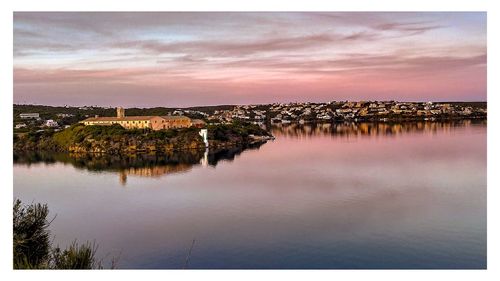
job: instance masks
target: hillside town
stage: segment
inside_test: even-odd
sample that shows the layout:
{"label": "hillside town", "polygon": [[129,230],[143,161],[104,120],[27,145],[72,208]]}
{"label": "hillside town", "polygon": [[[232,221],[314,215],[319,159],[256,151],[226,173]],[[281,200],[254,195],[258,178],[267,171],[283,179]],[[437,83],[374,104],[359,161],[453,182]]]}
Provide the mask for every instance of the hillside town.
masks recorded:
{"label": "hillside town", "polygon": [[[486,119],[487,115],[486,103],[472,103],[408,102],[386,101],[334,101],[323,103],[279,103],[255,105],[211,106],[202,107],[182,108],[134,109],[135,115],[145,117],[158,114],[151,114],[153,110],[160,112],[164,119],[172,119],[182,117],[186,117],[196,121],[198,126],[206,123],[230,123],[236,121],[245,121],[260,124],[279,123],[284,124],[291,123],[332,122],[393,121],[418,120],[439,120],[477,118]],[[116,109],[109,107],[79,107],[72,108],[68,107],[62,108],[64,112],[58,112],[55,106],[52,113],[26,112],[21,112],[24,109],[17,109],[15,104],[15,111],[19,112],[14,117],[14,131],[36,130],[41,131],[49,129],[58,131],[84,120],[95,120],[93,113],[101,113],[101,118],[116,116]]]}
{"label": "hillside town", "polygon": [[376,101],[363,101],[359,102],[296,103],[276,103],[268,105],[248,105],[236,106],[231,110],[216,110],[212,115],[208,117],[208,120],[221,122],[231,122],[234,120],[243,120],[255,122],[288,123],[296,122],[301,123],[311,122],[374,121],[405,120],[426,120],[449,119],[472,118],[486,118],[487,112],[486,107],[482,107],[452,103],[414,102]]}

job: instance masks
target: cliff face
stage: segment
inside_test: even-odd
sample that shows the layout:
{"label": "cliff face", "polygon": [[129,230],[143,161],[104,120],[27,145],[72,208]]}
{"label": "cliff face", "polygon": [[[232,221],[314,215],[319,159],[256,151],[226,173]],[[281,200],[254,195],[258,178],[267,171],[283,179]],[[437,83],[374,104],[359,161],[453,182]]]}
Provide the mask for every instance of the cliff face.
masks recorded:
{"label": "cliff face", "polygon": [[[165,152],[178,150],[197,149],[205,148],[205,144],[199,134],[199,129],[193,128],[176,129],[160,131],[126,130],[120,126],[85,126],[78,124],[59,132],[30,133],[14,138],[14,151],[47,151],[81,153],[105,153],[109,154],[143,152]],[[229,147],[237,145],[259,142],[263,142],[272,137],[268,132],[255,125],[238,123],[227,125],[212,125],[208,127],[208,133],[209,147],[214,148]]]}

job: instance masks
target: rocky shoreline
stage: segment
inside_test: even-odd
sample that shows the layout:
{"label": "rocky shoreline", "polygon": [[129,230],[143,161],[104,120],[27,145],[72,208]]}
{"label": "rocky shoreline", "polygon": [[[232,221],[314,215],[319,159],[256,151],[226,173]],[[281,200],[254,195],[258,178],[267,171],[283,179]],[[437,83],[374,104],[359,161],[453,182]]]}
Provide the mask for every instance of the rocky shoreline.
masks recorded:
{"label": "rocky shoreline", "polygon": [[[181,144],[177,145],[169,144],[164,145],[158,144],[153,144],[118,146],[112,143],[103,142],[94,144],[90,148],[82,145],[72,145],[68,147],[68,150],[62,152],[77,153],[85,153],[108,154],[119,154],[123,153],[127,154],[142,153],[164,153],[176,151],[195,150],[203,150],[207,148],[204,143],[193,142],[188,144]],[[209,143],[208,149],[221,149],[266,143],[269,139],[273,141],[274,137],[264,136],[254,136],[247,140],[241,141],[237,141],[215,142]]]}

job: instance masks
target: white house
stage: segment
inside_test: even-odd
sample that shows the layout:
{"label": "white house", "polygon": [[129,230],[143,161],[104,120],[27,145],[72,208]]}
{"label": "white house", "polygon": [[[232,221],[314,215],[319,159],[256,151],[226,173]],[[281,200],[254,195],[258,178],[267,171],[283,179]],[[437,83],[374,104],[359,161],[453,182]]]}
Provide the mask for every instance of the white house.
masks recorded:
{"label": "white house", "polygon": [[58,123],[55,121],[51,119],[48,120],[47,119],[44,125],[48,127],[58,127]]}
{"label": "white house", "polygon": [[25,128],[28,126],[24,123],[19,123],[17,124],[16,124],[15,128],[18,129]]}

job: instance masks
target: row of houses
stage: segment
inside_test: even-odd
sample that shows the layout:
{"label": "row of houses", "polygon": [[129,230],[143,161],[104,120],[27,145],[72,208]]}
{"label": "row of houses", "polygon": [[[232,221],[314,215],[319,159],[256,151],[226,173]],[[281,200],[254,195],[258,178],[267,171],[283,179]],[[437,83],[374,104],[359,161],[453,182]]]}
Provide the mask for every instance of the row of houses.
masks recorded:
{"label": "row of houses", "polygon": [[[40,124],[39,127],[41,127],[58,128],[59,126],[58,122],[57,122],[52,119],[42,120],[39,113],[20,113],[19,117],[26,121],[15,124],[15,129],[20,129],[27,128],[29,124],[33,125],[34,124]],[[65,118],[73,116],[74,115],[66,114],[58,114],[57,116],[60,118]]]}
{"label": "row of houses", "polygon": [[265,106],[261,105],[255,105],[235,106],[233,109],[216,111],[209,119],[221,122],[230,122],[234,120],[244,120],[256,122],[261,122],[265,120],[275,123],[279,123],[340,120],[358,119],[411,118],[420,117],[425,118],[429,117],[432,118],[456,116],[486,116],[486,109],[468,106],[462,106],[458,104],[425,102],[370,101],[346,102],[338,101],[340,102],[316,103],[276,103]]}
{"label": "row of houses", "polygon": [[[355,120],[398,118],[413,118],[417,117],[428,118],[452,117],[487,116],[486,108],[465,106],[459,104],[424,102],[369,101],[350,102],[346,101],[335,101],[324,103],[277,103],[265,105],[245,105],[235,106],[229,109],[215,110],[212,114],[190,109],[176,109],[172,115],[162,116],[126,116],[124,108],[118,107],[116,117],[104,117],[94,116],[79,122],[85,125],[112,125],[117,124],[127,129],[145,129],[160,130],[164,129],[193,127],[203,127],[207,124],[201,119],[190,119],[186,114],[218,123],[225,123],[240,120],[261,123],[267,121],[275,123],[286,123],[295,122],[302,123],[312,121]],[[21,113],[19,118],[29,120],[37,120],[38,125],[41,120],[39,113]],[[43,127],[59,128],[58,123],[53,120],[43,120]],[[73,117],[73,115],[60,113],[57,118],[64,118]],[[17,123],[16,128],[26,127],[26,123]]]}
{"label": "row of houses", "polygon": [[[54,128],[59,128],[60,126],[58,122],[51,119],[47,119],[49,120],[44,120],[41,126],[39,127]],[[21,129],[26,128],[29,126],[24,122],[20,122],[22,123],[17,123],[14,128],[17,129]],[[69,125],[68,125],[64,127],[69,127]]]}

